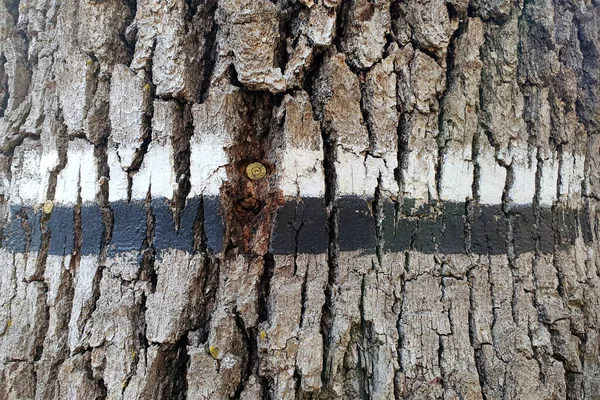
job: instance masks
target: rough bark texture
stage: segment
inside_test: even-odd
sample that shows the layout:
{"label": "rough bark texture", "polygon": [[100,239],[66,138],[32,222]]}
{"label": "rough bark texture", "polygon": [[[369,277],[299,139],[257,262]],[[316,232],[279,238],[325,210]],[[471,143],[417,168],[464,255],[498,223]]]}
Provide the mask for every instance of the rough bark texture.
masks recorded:
{"label": "rough bark texture", "polygon": [[[0,399],[600,399],[600,1],[594,0],[163,0],[0,0],[0,269]],[[244,168],[257,160],[265,166],[267,178],[250,181]],[[49,214],[40,208],[47,199],[55,204]]]}

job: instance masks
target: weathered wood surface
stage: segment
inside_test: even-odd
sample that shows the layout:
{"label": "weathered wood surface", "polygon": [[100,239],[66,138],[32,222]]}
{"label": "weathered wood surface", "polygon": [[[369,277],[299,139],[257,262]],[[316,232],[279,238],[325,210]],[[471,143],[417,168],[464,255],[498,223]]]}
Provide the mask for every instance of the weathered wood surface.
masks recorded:
{"label": "weathered wood surface", "polygon": [[[330,0],[182,1],[1,0],[0,5],[0,273],[0,399],[600,399],[600,2],[593,0]],[[243,168],[253,161],[263,162],[269,174],[261,181],[248,180]],[[51,214],[43,214],[40,205],[48,199],[55,203]]]}

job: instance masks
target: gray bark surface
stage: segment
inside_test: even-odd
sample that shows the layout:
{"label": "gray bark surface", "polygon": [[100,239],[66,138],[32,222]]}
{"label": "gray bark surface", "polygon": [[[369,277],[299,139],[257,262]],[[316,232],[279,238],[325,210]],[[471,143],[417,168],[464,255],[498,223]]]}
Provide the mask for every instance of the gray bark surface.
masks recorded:
{"label": "gray bark surface", "polygon": [[[0,229],[0,392],[1,399],[600,399],[600,2],[596,0],[253,0],[0,0]],[[266,166],[266,179],[249,181],[244,167],[255,160]],[[55,202],[51,214],[40,211],[45,199]]]}

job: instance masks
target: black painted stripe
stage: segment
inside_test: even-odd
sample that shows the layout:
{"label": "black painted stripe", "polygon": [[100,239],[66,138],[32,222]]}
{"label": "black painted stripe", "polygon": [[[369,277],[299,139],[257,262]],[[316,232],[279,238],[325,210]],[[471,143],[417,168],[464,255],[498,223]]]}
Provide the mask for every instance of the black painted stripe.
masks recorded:
{"label": "black painted stripe", "polygon": [[[508,237],[509,217],[512,221],[514,250],[518,254],[536,251],[536,236],[539,236],[539,250],[544,253],[553,253],[556,243],[560,248],[573,245],[579,233],[579,228],[583,223],[583,228],[589,225],[581,210],[556,207],[541,209],[539,224],[536,234],[534,214],[532,206],[521,206],[513,209],[507,217],[500,205],[480,205],[474,207],[471,225],[470,247],[467,248],[466,203],[445,202],[434,209],[430,206],[414,207],[414,202],[406,201],[401,210],[396,204],[389,202],[384,204],[382,212],[383,252],[399,252],[411,249],[425,253],[458,254],[505,254],[508,250]],[[270,250],[276,254],[292,254],[296,251],[300,253],[318,254],[327,252],[329,237],[327,215],[323,198],[308,198],[297,201],[289,201],[281,208],[277,217]],[[376,222],[370,201],[354,196],[346,196],[337,200],[336,205],[338,212],[338,243],[340,251],[361,251],[366,254],[374,254],[377,246]],[[591,232],[584,232],[586,237],[591,237]],[[556,228],[553,232],[553,220]]]}
{"label": "black painted stripe", "polygon": [[[531,206],[517,207],[507,216],[499,206],[474,206],[471,224],[470,249],[466,246],[466,205],[462,203],[444,203],[435,208],[430,206],[415,207],[413,202],[407,201],[401,211],[395,203],[385,203],[381,211],[382,219],[383,252],[397,252],[412,249],[425,253],[460,254],[503,254],[507,252],[509,217],[512,221],[515,253],[519,254],[535,251],[536,242],[534,213]],[[208,250],[219,253],[223,245],[224,226],[218,197],[190,198],[182,214],[179,230],[177,231],[167,199],[154,199],[151,204],[151,214],[155,221],[155,229],[152,246],[159,252],[173,248],[192,252],[194,244],[194,226],[201,210]],[[318,254],[327,252],[329,240],[328,212],[322,197],[288,201],[278,212],[271,242],[271,251],[275,254],[290,254],[299,253]],[[346,196],[339,199],[335,206],[338,213],[338,242],[340,251],[359,251],[371,255],[376,251],[377,239],[376,225],[371,201],[355,196]],[[592,236],[591,227],[582,210],[555,207],[541,209],[538,230],[540,251],[550,253],[556,246],[571,246],[581,231],[587,241]],[[114,215],[114,224],[112,240],[109,246],[109,254],[142,250],[146,237],[146,219],[149,211],[143,202],[119,202],[110,204]],[[40,249],[42,237],[39,212],[27,207],[11,206],[11,221],[4,229],[1,246],[14,252],[36,251]],[[74,207],[55,206],[46,228],[50,234],[49,255],[69,255],[73,251],[74,237]],[[104,234],[100,208],[96,205],[84,205],[81,210],[82,222],[82,255],[99,254]]]}
{"label": "black painted stripe", "polygon": [[[219,208],[220,204],[218,197],[190,198],[182,214],[179,230],[176,230],[172,212],[167,199],[154,199],[151,204],[151,214],[155,221],[155,230],[152,244],[158,252],[172,248],[191,252],[194,244],[194,227],[199,211],[203,210],[209,251],[219,252],[222,246],[224,228]],[[148,211],[145,203],[136,201],[132,202],[117,201],[111,204],[114,220],[112,240],[109,246],[109,255],[132,251],[139,251],[143,248],[147,233],[147,219]],[[34,211],[31,207],[10,206],[11,218],[10,222],[4,229],[4,239],[0,246],[14,252],[37,251],[41,248],[42,235],[40,224],[41,211]],[[50,236],[49,255],[64,255],[72,253],[74,242],[74,207],[55,206],[47,226]],[[82,206],[81,216],[82,222],[82,245],[80,251],[82,255],[95,255],[100,254],[104,229],[101,217],[101,211],[98,205],[92,204]],[[203,200],[203,207],[199,206]]]}

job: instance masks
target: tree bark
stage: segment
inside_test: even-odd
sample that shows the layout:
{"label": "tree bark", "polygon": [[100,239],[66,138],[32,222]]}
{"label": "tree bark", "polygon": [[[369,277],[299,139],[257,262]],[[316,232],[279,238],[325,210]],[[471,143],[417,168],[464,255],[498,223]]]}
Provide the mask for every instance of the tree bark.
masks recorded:
{"label": "tree bark", "polygon": [[257,0],[249,2],[230,0],[0,0],[0,279],[0,399],[600,399],[600,3],[596,0]]}

